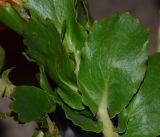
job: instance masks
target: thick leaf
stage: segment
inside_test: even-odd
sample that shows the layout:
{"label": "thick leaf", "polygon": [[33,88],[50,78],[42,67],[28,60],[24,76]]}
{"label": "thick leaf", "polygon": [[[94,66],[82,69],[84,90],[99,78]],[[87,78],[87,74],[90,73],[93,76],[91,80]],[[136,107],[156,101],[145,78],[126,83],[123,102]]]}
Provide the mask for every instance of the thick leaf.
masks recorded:
{"label": "thick leaf", "polygon": [[58,94],[62,99],[65,103],[72,107],[72,108],[80,110],[84,109],[84,107],[82,103],[79,102],[82,102],[81,96],[75,92],[68,91],[66,90],[64,91],[60,89],[59,88],[57,92]]}
{"label": "thick leaf", "polygon": [[75,78],[73,70],[74,70],[74,65],[72,61],[71,62],[66,51],[61,44],[61,41],[60,36],[56,30],[53,24],[49,21],[42,22],[40,21],[34,21],[32,20],[25,24],[24,30],[24,34],[26,41],[27,42],[25,42],[28,47],[28,52],[29,56],[36,60],[37,63],[43,65],[49,74],[50,77],[58,82],[60,81],[63,82],[64,80],[64,85],[68,85],[70,88],[75,89],[76,89],[76,83],[75,85],[71,83],[75,83]]}
{"label": "thick leaf", "polygon": [[149,58],[147,71],[145,79],[138,93],[132,102],[127,109],[128,113],[128,117],[129,119],[126,133],[121,137],[155,137],[159,135],[160,135],[160,89],[160,54],[155,54]]}
{"label": "thick leaf", "polygon": [[18,86],[17,85],[16,90],[13,95],[14,100],[13,103],[13,108],[15,112],[19,114],[19,120],[23,122],[27,122],[31,121],[42,122],[45,117],[46,113],[53,111],[54,108],[55,107],[50,104],[50,101],[46,93],[42,90],[38,88],[31,86]]}
{"label": "thick leaf", "polygon": [[33,18],[39,18],[48,19],[52,20],[52,21],[60,33],[64,20],[74,20],[75,16],[74,6],[74,2],[75,0],[44,0],[26,0],[24,4],[24,8],[25,7],[29,10],[32,17]]}
{"label": "thick leaf", "polygon": [[[82,103],[78,103],[83,101],[81,101],[81,99],[80,94],[79,96],[76,92],[66,91],[65,92],[63,91],[59,88],[58,88],[57,92],[61,98],[62,98],[64,102],[73,108],[81,109],[85,109],[84,108]],[[41,70],[40,77],[40,83],[41,87],[51,95],[54,96],[55,94],[52,89],[48,81],[44,71],[43,67],[40,67],[40,72]]]}
{"label": "thick leaf", "polygon": [[[60,34],[64,35],[64,43],[63,41],[64,46],[68,51],[74,55],[74,59],[73,60],[75,63],[75,67],[74,72],[76,73],[76,77],[79,70],[80,57],[79,56],[81,48],[84,47],[84,43],[86,39],[87,35],[87,33],[83,27],[77,22],[76,18],[76,14],[75,5],[77,1],[75,0],[44,0],[46,1],[40,0],[27,0],[24,5],[28,10],[29,8],[30,13],[32,16],[32,18],[49,19],[50,19],[55,26],[59,33],[62,33]],[[62,28],[65,28],[66,33],[62,32],[65,30]],[[65,23],[65,27],[64,25]]]}
{"label": "thick leaf", "polygon": [[23,29],[23,21],[21,17],[20,17],[16,11],[9,3],[4,3],[6,4],[0,5],[0,21],[2,22],[11,28],[18,33],[21,34]]}
{"label": "thick leaf", "polygon": [[4,65],[5,57],[5,53],[4,49],[0,46],[0,71],[1,71]]}
{"label": "thick leaf", "polygon": [[81,129],[85,130],[86,131],[90,131],[98,133],[102,132],[102,124],[99,122],[93,119],[93,117],[87,110],[77,111],[73,109],[72,109],[63,103],[61,99],[57,96],[57,102],[63,109],[67,118],[71,120],[73,123],[74,124],[81,127]]}
{"label": "thick leaf", "polygon": [[[73,92],[65,90],[65,92],[63,91],[59,88],[58,87],[57,92],[64,102],[73,108],[78,109],[84,109],[84,108],[82,103],[79,102],[82,102],[81,97],[80,95],[75,92]],[[44,69],[41,65],[40,69],[41,73],[40,74],[40,83],[41,87],[51,95],[54,96],[55,94],[52,90],[52,89],[48,81],[44,71]]]}
{"label": "thick leaf", "polygon": [[[66,95],[74,102],[76,97],[77,98],[77,102],[81,108],[79,107],[75,107],[74,103],[70,104],[70,102],[61,96],[65,102],[75,109],[83,109],[82,101],[78,91],[75,74],[74,73],[74,66],[73,61],[70,60],[67,51],[66,51],[61,43],[60,35],[59,35],[54,26],[48,19],[48,21],[40,22],[32,20],[25,24],[25,28],[24,33],[26,41],[26,45],[28,46],[28,50],[27,52],[31,58],[32,57],[38,64],[42,65],[52,79],[53,80],[57,83],[64,93]],[[71,94],[75,96],[70,97]]]}
{"label": "thick leaf", "polygon": [[124,109],[120,114],[119,112],[118,119],[118,123],[117,132],[120,133],[124,133],[126,131],[128,122],[128,113],[126,109]]}
{"label": "thick leaf", "polygon": [[67,40],[69,44],[67,45],[70,50],[73,51],[74,49],[81,48],[83,45],[84,40],[86,36],[86,32],[83,29],[81,25],[77,23],[76,18],[76,14],[74,6],[75,6],[76,0],[36,0],[27,0],[24,4],[24,5],[28,10],[29,8],[30,13],[32,16],[32,18],[40,18],[47,19],[47,18],[51,20],[57,29],[59,33],[62,31],[64,21],[66,21],[67,27]]}
{"label": "thick leaf", "polygon": [[[79,75],[78,77],[83,100],[84,104],[90,107],[90,108],[94,114],[98,111],[98,108],[102,98],[106,98],[107,102],[106,106],[108,106],[109,112],[111,117],[113,117],[121,111],[129,102],[131,98],[136,92],[140,85],[145,73],[145,65],[147,58],[147,54],[148,34],[145,30],[141,28],[139,21],[134,19],[127,13],[120,15],[114,15],[113,17],[105,19],[95,22],[90,33],[88,40],[85,47],[82,52],[82,57],[80,67]],[[106,95],[106,97],[103,96]]]}

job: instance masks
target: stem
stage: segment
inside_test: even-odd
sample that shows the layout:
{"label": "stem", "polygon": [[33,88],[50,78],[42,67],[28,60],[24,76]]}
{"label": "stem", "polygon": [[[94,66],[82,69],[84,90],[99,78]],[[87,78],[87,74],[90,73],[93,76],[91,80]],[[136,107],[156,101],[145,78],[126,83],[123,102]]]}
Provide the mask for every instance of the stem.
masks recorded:
{"label": "stem", "polygon": [[102,122],[103,126],[103,131],[104,137],[118,137],[118,134],[114,132],[113,124],[112,123],[109,116],[107,109],[107,94],[105,91],[105,94],[104,94],[101,102],[99,106],[98,113],[98,117],[100,122]]}

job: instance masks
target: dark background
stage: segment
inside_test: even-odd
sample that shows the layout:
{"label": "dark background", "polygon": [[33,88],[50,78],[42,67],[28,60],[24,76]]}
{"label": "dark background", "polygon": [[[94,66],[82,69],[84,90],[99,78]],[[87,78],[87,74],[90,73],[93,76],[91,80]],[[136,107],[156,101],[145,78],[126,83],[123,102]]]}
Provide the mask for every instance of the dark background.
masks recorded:
{"label": "dark background", "polygon": [[[134,17],[139,18],[143,26],[143,27],[150,28],[149,45],[149,53],[152,54],[156,51],[157,43],[158,31],[159,17],[160,19],[159,12],[160,4],[160,0],[88,0],[90,12],[93,19],[100,19],[107,16],[111,16],[114,13],[130,12]],[[3,28],[2,30],[0,26],[0,43],[4,48],[6,52],[6,63],[4,68],[6,69],[8,68],[15,67],[10,76],[12,81],[14,81],[14,84],[18,85],[25,84],[31,84],[29,85],[37,84],[35,76],[35,74],[38,70],[38,68],[34,63],[30,63],[26,61],[26,59],[22,56],[21,52],[24,50],[22,38],[23,37],[19,36],[11,30],[7,28]],[[23,133],[18,133],[18,135],[16,135],[16,133],[11,133],[17,131],[18,132],[22,130],[13,130],[14,127],[9,125],[5,124],[5,128],[3,128],[2,124],[0,124],[0,137],[4,137],[2,134],[3,129],[6,129],[7,132],[10,132],[11,134],[11,137],[28,137],[24,130],[23,131],[22,129]],[[64,137],[76,137],[73,135],[68,135],[70,136],[64,135]],[[2,107],[2,102],[0,102],[0,107]],[[65,122],[61,122],[65,125],[67,123]],[[82,135],[81,131],[79,134],[81,134],[80,136],[83,136]],[[26,132],[30,131],[28,128]],[[90,136],[94,137],[93,134]],[[63,129],[66,130],[66,127]],[[20,128],[19,126],[18,129]],[[84,137],[84,132],[83,135]]]}

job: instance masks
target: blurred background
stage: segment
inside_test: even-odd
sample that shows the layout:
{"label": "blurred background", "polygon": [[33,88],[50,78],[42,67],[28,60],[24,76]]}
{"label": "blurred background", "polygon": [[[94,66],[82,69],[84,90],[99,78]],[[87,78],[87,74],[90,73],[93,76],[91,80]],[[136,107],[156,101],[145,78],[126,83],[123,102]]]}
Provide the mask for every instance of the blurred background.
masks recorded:
{"label": "blurred background", "polygon": [[[158,27],[160,16],[159,12],[160,8],[160,0],[88,0],[90,13],[94,20],[100,19],[107,16],[111,16],[113,13],[117,13],[130,12],[134,17],[139,18],[141,23],[142,23],[143,27],[148,28],[150,29],[149,44],[149,53],[152,54],[156,51],[157,47],[158,35]],[[14,84],[19,85],[26,84],[33,85],[37,84],[35,76],[35,73],[38,72],[38,68],[34,63],[30,63],[26,61],[26,60],[22,54],[21,54],[24,49],[23,44],[22,37],[18,35],[11,30],[7,28],[2,25],[0,25],[0,43],[4,48],[6,52],[6,62],[5,69],[13,67],[17,68],[12,71],[11,76],[12,81],[14,81]],[[0,137],[31,137],[30,132],[32,132],[32,130],[27,125],[26,129],[20,130],[18,130],[22,127],[12,126],[15,123],[11,120],[10,120],[12,124],[10,124],[7,119],[5,123],[5,121],[0,121]],[[64,124],[59,126],[63,129],[64,134],[63,132],[64,137],[74,137],[83,136],[81,135],[88,137],[100,136],[101,137],[101,135],[95,135],[88,133],[84,133],[77,131],[75,131],[80,133],[76,134],[70,130],[68,132],[68,128],[67,126],[71,126],[73,125],[69,122],[61,122]],[[0,111],[5,111],[4,107],[7,101],[0,101]],[[2,134],[3,130],[9,133],[11,133],[11,136],[7,134],[7,135]],[[63,121],[66,121],[66,119],[63,119]],[[68,124],[66,125],[66,123],[70,123]]]}

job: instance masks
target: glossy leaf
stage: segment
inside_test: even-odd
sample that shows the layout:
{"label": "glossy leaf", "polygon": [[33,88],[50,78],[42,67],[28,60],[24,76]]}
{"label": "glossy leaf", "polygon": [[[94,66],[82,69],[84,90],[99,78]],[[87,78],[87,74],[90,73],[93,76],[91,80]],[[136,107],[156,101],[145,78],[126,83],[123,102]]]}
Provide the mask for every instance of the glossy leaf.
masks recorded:
{"label": "glossy leaf", "polygon": [[99,133],[102,131],[102,124],[99,122],[95,120],[94,119],[93,117],[87,110],[77,111],[73,109],[72,109],[63,103],[59,97],[57,95],[57,102],[63,109],[67,118],[71,120],[73,123],[74,124],[81,127],[81,129],[85,130],[86,131],[90,131],[94,132]]}
{"label": "glossy leaf", "polygon": [[22,34],[23,26],[23,22],[22,18],[18,15],[17,11],[8,3],[4,3],[6,4],[0,5],[0,21],[2,22],[11,28],[15,31],[20,34]]}
{"label": "glossy leaf", "polygon": [[87,41],[85,47],[82,52],[82,57],[80,67],[79,75],[78,77],[83,101],[92,111],[95,114],[98,110],[99,105],[105,94],[109,111],[111,117],[113,117],[121,111],[129,102],[132,97],[137,91],[144,76],[145,72],[145,64],[147,60],[147,53],[148,35],[147,31],[141,28],[139,21],[134,19],[127,13],[120,15],[114,15],[113,17],[105,19],[95,22],[93,26]]}
{"label": "glossy leaf", "polygon": [[118,116],[118,123],[117,132],[120,133],[124,133],[126,131],[128,123],[128,113],[126,109],[124,109]]}
{"label": "glossy leaf", "polygon": [[[48,72],[50,77],[54,80],[58,82],[62,82],[64,85],[68,85],[71,88],[76,88],[75,84],[74,86],[75,81],[74,74],[73,70],[74,70],[73,62],[71,61],[70,60],[66,51],[63,47],[61,43],[60,35],[59,35],[54,26],[50,21],[40,22],[42,21],[34,21],[32,20],[25,24],[24,33],[24,34],[26,41],[27,42],[25,42],[28,47],[28,51],[26,52],[30,55],[29,56],[36,60],[37,63],[44,66],[45,70]],[[54,68],[54,72],[53,70]]]}
{"label": "glossy leaf", "polygon": [[160,54],[155,54],[149,58],[147,71],[145,79],[138,93],[132,101],[128,108],[127,107],[129,121],[128,122],[127,129],[124,135],[121,136],[124,137],[155,137],[159,135],[160,135],[160,109],[159,111],[160,105],[160,68]]}
{"label": "glossy leaf", "polygon": [[[57,92],[64,102],[73,108],[78,109],[84,109],[84,108],[82,103],[79,102],[82,102],[80,95],[75,92],[68,91],[64,90],[66,91],[62,91],[59,87],[57,91]],[[42,66],[41,68],[40,79],[41,87],[48,93],[53,96],[55,96],[55,94],[52,89],[50,85],[44,72],[44,70]]]}
{"label": "glossy leaf", "polygon": [[14,98],[13,105],[13,109],[19,116],[19,120],[23,122],[27,122],[31,121],[42,122],[45,117],[46,113],[52,112],[55,106],[51,105],[50,102],[50,101],[46,93],[42,90],[38,88],[31,86],[18,86],[17,85],[16,90],[13,95],[13,100]]}
{"label": "glossy leaf", "polygon": [[32,17],[33,18],[37,18],[50,19],[57,29],[59,33],[61,33],[63,26],[64,21],[66,21],[67,29],[67,33],[66,39],[68,44],[67,45],[69,49],[69,50],[73,51],[78,48],[80,48],[84,45],[83,44],[86,34],[81,25],[77,23],[76,18],[76,13],[74,5],[75,7],[76,0],[45,0],[47,1],[39,0],[28,0],[24,3],[24,7],[28,9],[29,10]]}
{"label": "glossy leaf", "polygon": [[40,84],[41,88],[45,90],[48,94],[53,95],[53,91],[48,81],[45,73],[44,68],[43,66],[40,66]]}
{"label": "glossy leaf", "polygon": [[65,103],[72,107],[72,108],[80,110],[84,109],[84,107],[82,103],[79,102],[82,102],[81,95],[78,94],[78,93],[65,90],[66,91],[64,91],[60,89],[59,88],[57,92],[58,94],[62,99]]}

